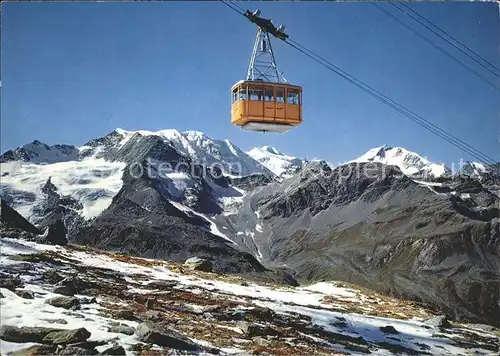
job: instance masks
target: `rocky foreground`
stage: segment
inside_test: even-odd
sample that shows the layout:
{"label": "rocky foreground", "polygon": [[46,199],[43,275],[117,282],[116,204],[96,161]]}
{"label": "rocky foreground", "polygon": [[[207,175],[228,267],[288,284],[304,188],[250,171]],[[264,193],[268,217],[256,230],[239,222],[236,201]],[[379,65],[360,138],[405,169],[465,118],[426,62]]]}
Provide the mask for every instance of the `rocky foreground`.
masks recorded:
{"label": "rocky foreground", "polygon": [[1,308],[0,350],[2,355],[98,355],[231,354],[332,354],[481,355],[496,355],[499,351],[499,330],[489,326],[452,323],[415,303],[399,301],[342,283],[322,282],[304,287],[280,287],[269,284],[254,284],[241,278],[212,272],[210,262],[192,258],[184,264],[149,259],[135,258],[75,245],[63,246],[46,245],[19,239],[1,238],[0,304]]}

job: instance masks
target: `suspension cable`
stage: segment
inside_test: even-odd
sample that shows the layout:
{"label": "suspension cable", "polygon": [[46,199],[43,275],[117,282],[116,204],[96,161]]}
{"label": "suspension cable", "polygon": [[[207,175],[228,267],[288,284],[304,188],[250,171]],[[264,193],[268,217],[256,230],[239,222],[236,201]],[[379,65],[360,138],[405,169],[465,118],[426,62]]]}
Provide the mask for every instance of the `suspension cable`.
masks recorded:
{"label": "suspension cable", "polygon": [[[433,42],[432,40],[425,36],[419,33],[415,30],[403,22],[386,10],[379,5],[373,2],[370,3],[370,4],[386,15],[391,18],[405,28],[431,45],[449,58],[457,63],[465,69],[472,73],[478,78],[491,87],[500,93],[500,88],[485,78],[479,73],[448,52],[442,47]],[[493,74],[498,75],[494,71]],[[397,7],[394,3],[393,5]]]}
{"label": "suspension cable", "polygon": [[[389,1],[390,4],[429,30],[452,46],[496,76],[500,78],[500,69],[477,53],[461,42],[456,39],[445,31],[440,28],[432,22],[423,16],[411,7],[403,2],[399,2],[397,6],[393,1]],[[424,21],[437,30],[434,30],[420,21],[422,20],[417,19],[399,6],[403,6],[404,7]],[[474,58],[456,45],[451,42],[451,40],[457,43],[478,58],[485,63],[481,63],[478,59]],[[445,35],[443,36],[436,32],[438,31]],[[444,36],[450,37],[450,40],[446,38]],[[483,64],[486,63],[487,65]]]}

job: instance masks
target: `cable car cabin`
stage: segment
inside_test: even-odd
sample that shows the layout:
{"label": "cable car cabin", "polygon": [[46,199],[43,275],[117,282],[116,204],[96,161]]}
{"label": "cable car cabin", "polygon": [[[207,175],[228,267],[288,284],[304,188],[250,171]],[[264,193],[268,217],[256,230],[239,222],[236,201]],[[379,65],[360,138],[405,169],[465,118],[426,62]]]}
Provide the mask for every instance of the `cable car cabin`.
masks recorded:
{"label": "cable car cabin", "polygon": [[258,81],[245,81],[241,80],[232,87],[232,104],[231,109],[232,123],[248,130],[266,132],[285,132],[298,125],[302,122],[302,87],[288,84]]}

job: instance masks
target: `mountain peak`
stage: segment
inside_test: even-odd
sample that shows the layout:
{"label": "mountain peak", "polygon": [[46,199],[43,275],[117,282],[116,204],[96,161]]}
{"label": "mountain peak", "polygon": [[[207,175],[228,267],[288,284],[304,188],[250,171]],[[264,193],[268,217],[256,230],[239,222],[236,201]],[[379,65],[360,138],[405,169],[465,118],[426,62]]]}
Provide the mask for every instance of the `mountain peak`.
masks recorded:
{"label": "mountain peak", "polygon": [[226,174],[237,176],[245,176],[254,173],[260,173],[272,175],[272,172],[240,149],[240,148],[229,140],[218,140],[210,137],[201,131],[193,130],[189,130],[181,132],[175,129],[164,129],[157,131],[137,130],[131,131],[120,129],[114,130],[123,137],[121,144],[125,142],[136,133],[146,136],[151,135],[159,136],[164,140],[168,141],[181,153],[190,157],[196,162],[201,164],[210,165],[215,164],[222,167]]}
{"label": "mountain peak", "polygon": [[445,175],[450,174],[450,169],[443,164],[437,164],[432,162],[418,154],[402,147],[397,147],[384,145],[370,149],[357,159],[348,162],[346,163],[359,162],[377,162],[389,165],[393,165],[399,167],[403,173],[409,175],[421,174],[435,177],[439,177]]}
{"label": "mountain peak", "polygon": [[284,156],[277,148],[270,146],[265,145],[261,147],[261,150],[268,152],[275,155]]}
{"label": "mountain peak", "polygon": [[188,130],[181,133],[185,136],[192,138],[209,138],[206,134],[200,131],[192,130]]}
{"label": "mountain peak", "polygon": [[271,171],[278,176],[288,176],[294,173],[305,166],[306,160],[302,160],[298,158],[286,155],[282,153],[276,148],[271,146],[266,145],[261,147],[255,147],[246,153],[266,167]]}

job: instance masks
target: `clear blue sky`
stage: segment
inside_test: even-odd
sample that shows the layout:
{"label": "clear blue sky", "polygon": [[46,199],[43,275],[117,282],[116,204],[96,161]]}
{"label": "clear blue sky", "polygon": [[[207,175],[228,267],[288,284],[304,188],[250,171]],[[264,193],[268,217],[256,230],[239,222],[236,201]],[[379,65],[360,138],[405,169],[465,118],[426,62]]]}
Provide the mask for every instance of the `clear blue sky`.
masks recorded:
{"label": "clear blue sky", "polygon": [[[116,128],[157,130],[167,128],[202,131],[215,138],[228,138],[243,149],[266,144],[275,146],[287,154],[303,157],[324,159],[336,163],[359,156],[370,148],[384,144],[407,147],[435,161],[449,163],[469,156],[384,105],[285,44],[274,41],[277,65],[291,83],[302,85],[304,89],[304,124],[286,134],[264,134],[244,131],[230,124],[230,86],[245,76],[256,30],[255,26],[219,2],[120,2],[110,3],[8,2],[2,4],[2,73],[1,152],[36,139],[49,144],[62,143],[80,145],[90,139],[104,135]],[[448,130],[478,149],[500,161],[500,94],[368,3],[298,2],[239,2],[240,6],[252,9],[261,8],[263,17],[272,18],[276,25],[284,23],[291,38],[304,45],[436,124]],[[419,12],[500,68],[499,39],[500,27],[498,5],[484,2],[411,3]],[[412,26],[416,24],[387,4],[381,5]]]}

